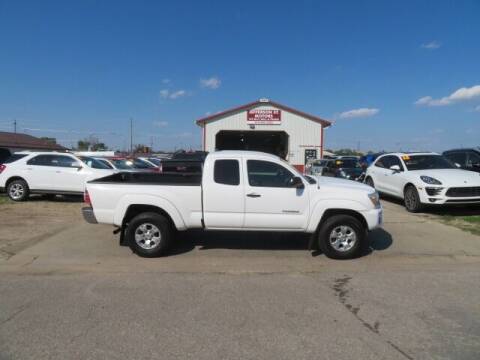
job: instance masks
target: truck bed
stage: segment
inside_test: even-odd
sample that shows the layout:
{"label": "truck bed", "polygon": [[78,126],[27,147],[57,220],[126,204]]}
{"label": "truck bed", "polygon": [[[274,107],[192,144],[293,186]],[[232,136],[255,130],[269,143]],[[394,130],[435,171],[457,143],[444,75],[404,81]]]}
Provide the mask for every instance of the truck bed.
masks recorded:
{"label": "truck bed", "polygon": [[115,174],[88,182],[87,188],[94,210],[95,216],[99,222],[120,226],[125,213],[130,205],[151,205],[165,210],[171,215],[178,229],[195,228],[201,227],[202,212],[201,201],[202,192],[201,181],[201,174],[165,173],[125,172]]}
{"label": "truck bed", "polygon": [[166,172],[161,173],[141,172],[121,172],[91,181],[89,183],[110,183],[133,184],[159,185],[184,186],[201,186],[202,174],[200,173],[182,173],[172,172],[174,173]]}

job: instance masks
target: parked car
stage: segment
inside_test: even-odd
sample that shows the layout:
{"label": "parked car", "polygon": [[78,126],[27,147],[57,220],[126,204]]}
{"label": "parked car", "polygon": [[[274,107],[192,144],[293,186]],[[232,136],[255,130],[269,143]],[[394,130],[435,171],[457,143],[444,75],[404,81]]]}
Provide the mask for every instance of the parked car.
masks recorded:
{"label": "parked car", "polygon": [[323,170],[323,176],[337,177],[351,180],[360,181],[362,178],[363,170],[360,165],[357,159],[346,158],[348,159],[343,159],[329,160]]}
{"label": "parked car", "polygon": [[161,170],[156,166],[151,164],[143,160],[134,158],[113,157],[115,158],[105,158],[105,160],[109,162],[115,169],[122,171],[146,171],[148,172],[157,171]]}
{"label": "parked car", "polygon": [[480,176],[476,173],[458,168],[446,158],[436,153],[393,153],[380,156],[367,170],[365,182],[380,192],[403,199],[407,210],[411,212],[418,212],[427,205],[462,204],[480,204]]}
{"label": "parked car", "polygon": [[85,181],[110,175],[114,172],[110,169],[98,168],[91,167],[74,155],[69,153],[41,152],[25,152],[14,154],[12,158],[0,166],[0,190],[6,190],[8,196],[15,201],[22,201],[27,200],[30,194],[57,194],[82,195],[85,189]]}
{"label": "parked car", "polygon": [[193,228],[220,230],[243,230],[304,232],[312,234],[312,238],[327,256],[334,258],[351,258],[359,255],[367,240],[367,231],[378,227],[382,220],[382,208],[375,190],[363,184],[338,179],[305,177],[294,168],[278,157],[265,153],[242,151],[221,151],[207,155],[201,174],[161,173],[120,173],[89,182],[85,194],[86,207],[82,210],[85,220],[90,223],[103,223],[117,226],[132,250],[141,256],[150,257],[163,254],[172,241],[176,230],[182,231]]}
{"label": "parked car", "polygon": [[106,166],[111,169],[115,169],[114,165],[107,159],[105,158],[96,157],[98,158],[94,158],[98,161],[102,163]]}
{"label": "parked car", "polygon": [[208,153],[201,151],[197,151],[195,152],[178,152],[173,155],[171,159],[163,159],[161,166],[161,171],[165,173],[173,173],[196,174],[201,174],[202,170],[203,164]]}
{"label": "parked car", "polygon": [[466,148],[464,149],[455,149],[449,150],[444,152],[443,155],[452,162],[459,165],[463,169],[478,172],[480,172],[480,148]]}
{"label": "parked car", "polygon": [[161,166],[161,160],[153,157],[141,157],[137,158],[139,159],[152,165],[152,166],[160,168]]}
{"label": "parked car", "polygon": [[330,160],[324,159],[320,159],[322,160],[312,160],[307,163],[306,168],[306,174],[311,175],[316,175],[321,176],[323,173],[324,168],[326,167],[329,161]]}

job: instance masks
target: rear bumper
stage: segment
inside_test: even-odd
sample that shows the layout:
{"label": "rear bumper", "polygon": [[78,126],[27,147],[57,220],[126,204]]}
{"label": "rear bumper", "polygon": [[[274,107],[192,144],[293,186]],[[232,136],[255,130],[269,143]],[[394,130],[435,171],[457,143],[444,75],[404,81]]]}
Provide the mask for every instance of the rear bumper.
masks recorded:
{"label": "rear bumper", "polygon": [[93,210],[93,208],[89,207],[83,207],[82,209],[82,213],[84,220],[88,223],[92,224],[96,224],[98,223],[95,217]]}

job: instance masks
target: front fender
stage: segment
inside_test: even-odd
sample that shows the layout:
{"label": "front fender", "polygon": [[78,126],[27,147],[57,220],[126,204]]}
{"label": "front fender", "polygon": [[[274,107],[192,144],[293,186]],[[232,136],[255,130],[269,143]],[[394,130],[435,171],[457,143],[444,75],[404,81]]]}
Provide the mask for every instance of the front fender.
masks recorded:
{"label": "front fender", "polygon": [[308,233],[312,233],[316,231],[319,224],[323,216],[327,210],[332,209],[343,209],[357,212],[361,214],[368,209],[359,201],[343,199],[344,200],[328,199],[319,200],[312,208],[308,224],[307,231]]}
{"label": "front fender", "polygon": [[179,230],[186,230],[187,227],[183,218],[179,210],[167,199],[162,197],[151,195],[133,194],[129,194],[123,196],[118,203],[114,213],[114,225],[121,226],[124,218],[129,206],[134,205],[145,205],[158,207],[167,213],[171,218],[175,226]]}

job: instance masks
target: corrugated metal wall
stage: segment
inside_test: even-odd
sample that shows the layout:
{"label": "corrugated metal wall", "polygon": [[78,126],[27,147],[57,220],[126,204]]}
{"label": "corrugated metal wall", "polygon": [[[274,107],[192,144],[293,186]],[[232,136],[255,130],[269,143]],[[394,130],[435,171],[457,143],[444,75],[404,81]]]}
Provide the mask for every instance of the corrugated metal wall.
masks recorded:
{"label": "corrugated metal wall", "polygon": [[[210,152],[215,150],[215,139],[218,132],[224,130],[265,131],[284,131],[289,135],[288,154],[287,160],[293,165],[304,165],[305,149],[317,149],[317,157],[320,157],[322,142],[322,124],[299,116],[281,109],[281,124],[277,125],[256,125],[253,130],[247,122],[247,111],[243,111],[217,119],[208,121],[205,125],[204,144],[205,150]],[[253,107],[256,109],[278,109],[270,105]]]}

